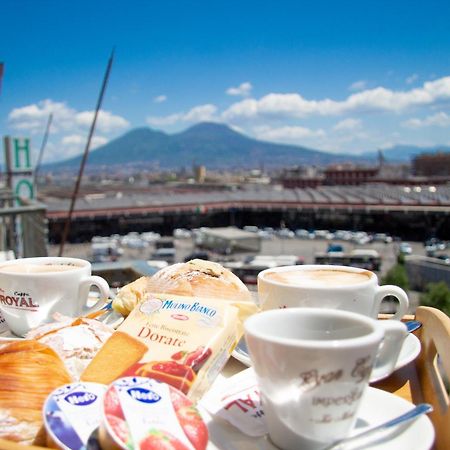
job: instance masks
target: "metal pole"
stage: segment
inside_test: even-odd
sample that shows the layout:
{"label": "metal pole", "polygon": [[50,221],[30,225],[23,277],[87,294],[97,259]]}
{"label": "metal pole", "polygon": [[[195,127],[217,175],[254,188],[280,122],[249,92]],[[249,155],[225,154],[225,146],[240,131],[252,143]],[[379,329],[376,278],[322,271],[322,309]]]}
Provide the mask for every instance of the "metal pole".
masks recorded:
{"label": "metal pole", "polygon": [[110,73],[114,57],[114,48],[113,48],[107,67],[100,92],[94,116],[89,133],[88,138],[81,163],[79,173],[71,200],[71,202],[63,233],[59,251],[59,256],[63,255],[64,246],[70,229],[71,220],[83,173],[89,151],[91,140],[94,132],[99,110],[100,110]]}
{"label": "metal pole", "polygon": [[49,116],[47,124],[46,129],[41,146],[36,165],[34,173],[34,185],[36,185],[37,175],[40,168],[43,156],[44,150],[46,146],[53,117],[53,116],[52,112]]}

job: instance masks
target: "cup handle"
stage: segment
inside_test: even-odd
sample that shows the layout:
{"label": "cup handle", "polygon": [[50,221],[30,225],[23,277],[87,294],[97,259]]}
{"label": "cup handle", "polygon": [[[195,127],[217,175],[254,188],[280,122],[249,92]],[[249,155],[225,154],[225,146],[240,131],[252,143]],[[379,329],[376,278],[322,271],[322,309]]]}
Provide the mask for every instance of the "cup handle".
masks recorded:
{"label": "cup handle", "polygon": [[384,338],[381,343],[370,379],[377,380],[386,377],[394,371],[402,346],[404,340],[408,333],[407,329],[405,324],[399,321],[389,320],[378,321],[379,325],[384,329]]}
{"label": "cup handle", "polygon": [[392,319],[400,320],[407,313],[409,306],[409,302],[408,297],[405,291],[399,287],[394,285],[385,285],[381,286],[378,286],[375,296],[375,306],[377,309],[375,312],[374,317],[376,317],[380,307],[382,300],[387,296],[391,295],[397,298],[399,302],[398,308]]}
{"label": "cup handle", "polygon": [[[81,314],[84,315],[97,310],[104,304],[107,302],[109,295],[109,286],[106,280],[101,277],[97,276],[88,276],[81,281],[79,289],[79,300],[81,304]],[[100,293],[100,299],[93,306],[88,308],[86,304],[86,301],[88,297],[90,288],[93,284],[99,289]]]}

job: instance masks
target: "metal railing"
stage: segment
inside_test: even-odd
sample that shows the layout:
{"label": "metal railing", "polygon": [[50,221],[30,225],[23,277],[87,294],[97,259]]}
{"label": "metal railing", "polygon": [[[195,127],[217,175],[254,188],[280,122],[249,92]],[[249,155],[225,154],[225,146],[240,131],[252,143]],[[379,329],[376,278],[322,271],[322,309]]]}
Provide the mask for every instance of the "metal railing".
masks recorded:
{"label": "metal railing", "polygon": [[47,256],[48,230],[48,225],[46,216],[47,206],[41,203],[22,199],[17,197],[8,189],[0,189],[0,249],[2,259],[9,259],[12,257],[26,257]]}

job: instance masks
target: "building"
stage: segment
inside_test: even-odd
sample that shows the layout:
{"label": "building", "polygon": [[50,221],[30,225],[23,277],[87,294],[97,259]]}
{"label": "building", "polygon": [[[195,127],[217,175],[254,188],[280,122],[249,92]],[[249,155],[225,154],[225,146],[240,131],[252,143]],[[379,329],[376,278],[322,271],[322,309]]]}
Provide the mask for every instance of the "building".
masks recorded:
{"label": "building", "polygon": [[340,165],[335,165],[327,167],[324,172],[324,184],[332,186],[347,185],[358,185],[371,182],[377,175],[380,167],[362,167],[351,164],[342,164]]}
{"label": "building", "polygon": [[429,153],[421,154],[415,157],[412,162],[414,175],[418,176],[435,177],[450,177],[450,152],[445,153],[443,152],[438,152],[434,153]]}

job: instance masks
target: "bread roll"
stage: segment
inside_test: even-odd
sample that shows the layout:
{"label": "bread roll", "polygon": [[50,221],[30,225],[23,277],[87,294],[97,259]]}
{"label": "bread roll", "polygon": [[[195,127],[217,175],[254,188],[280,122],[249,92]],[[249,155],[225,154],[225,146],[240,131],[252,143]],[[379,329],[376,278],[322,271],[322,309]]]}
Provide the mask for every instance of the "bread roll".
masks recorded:
{"label": "bread roll", "polygon": [[137,304],[144,299],[147,293],[160,293],[184,296],[210,298],[238,301],[251,301],[251,294],[242,281],[230,271],[217,263],[198,259],[194,259],[186,263],[178,263],[162,269],[151,277],[143,277],[123,287],[113,301],[113,308],[118,312],[127,316]]}

